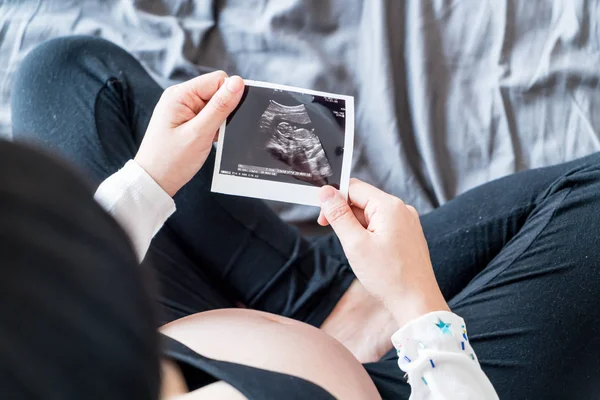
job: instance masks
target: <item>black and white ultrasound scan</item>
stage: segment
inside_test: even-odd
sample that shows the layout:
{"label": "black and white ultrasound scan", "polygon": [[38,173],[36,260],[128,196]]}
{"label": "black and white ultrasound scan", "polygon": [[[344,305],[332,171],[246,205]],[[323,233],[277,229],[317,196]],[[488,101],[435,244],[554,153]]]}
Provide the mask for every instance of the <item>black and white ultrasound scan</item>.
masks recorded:
{"label": "black and white ultrasound scan", "polygon": [[255,81],[245,80],[246,86],[241,102],[220,129],[212,187],[213,192],[222,193],[319,206],[318,195],[319,188],[325,185],[335,186],[347,197],[354,136],[354,97]]}

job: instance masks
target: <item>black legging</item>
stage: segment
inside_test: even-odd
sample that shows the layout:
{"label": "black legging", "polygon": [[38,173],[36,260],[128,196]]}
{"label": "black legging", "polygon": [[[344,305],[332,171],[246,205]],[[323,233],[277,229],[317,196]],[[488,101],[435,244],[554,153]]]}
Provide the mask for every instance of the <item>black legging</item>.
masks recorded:
{"label": "black legging", "polygon": [[[438,281],[451,309],[465,319],[481,365],[502,399],[596,398],[600,395],[600,182],[600,155],[596,155],[551,167],[522,172],[475,188],[421,218]],[[153,241],[146,261],[158,278],[164,322],[197,312],[240,304],[320,325],[354,277],[334,235],[310,242],[276,217],[261,201],[211,193],[209,188],[214,159],[212,155],[198,175],[174,197],[178,210]],[[15,138],[37,141],[63,155],[98,184],[134,156],[162,90],[131,55],[107,41],[84,37],[55,39],[36,48],[22,63],[13,88],[12,117]],[[410,391],[392,351],[379,362],[364,365],[385,399],[408,398]]]}

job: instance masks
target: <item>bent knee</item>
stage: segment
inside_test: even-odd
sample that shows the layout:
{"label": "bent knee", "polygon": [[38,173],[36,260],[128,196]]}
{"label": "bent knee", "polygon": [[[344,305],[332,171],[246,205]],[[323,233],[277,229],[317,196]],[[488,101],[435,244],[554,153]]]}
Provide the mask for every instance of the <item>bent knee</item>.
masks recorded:
{"label": "bent knee", "polygon": [[29,52],[20,63],[13,81],[13,94],[18,96],[24,89],[29,93],[32,86],[37,87],[51,85],[60,85],[71,82],[76,69],[80,68],[82,64],[91,58],[99,59],[117,51],[127,54],[124,50],[107,40],[95,37],[78,35],[55,38],[42,43]]}

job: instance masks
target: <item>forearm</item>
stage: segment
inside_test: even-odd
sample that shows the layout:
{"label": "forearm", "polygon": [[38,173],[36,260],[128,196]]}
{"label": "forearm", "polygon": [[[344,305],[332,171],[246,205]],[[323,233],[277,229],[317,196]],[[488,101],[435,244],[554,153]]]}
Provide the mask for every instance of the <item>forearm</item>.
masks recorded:
{"label": "forearm", "polygon": [[398,288],[395,294],[385,301],[386,306],[400,327],[401,327],[425,314],[438,311],[451,311],[443,296],[434,276],[433,275],[427,279],[420,280],[418,284],[413,284],[410,286]]}
{"label": "forearm", "polygon": [[397,291],[385,297],[386,304],[401,328],[392,337],[392,342],[398,353],[398,365],[406,374],[412,390],[411,399],[498,399],[494,388],[481,368],[467,335],[466,324],[462,318],[451,312],[438,284],[429,260],[424,260],[421,267],[414,268],[409,275],[410,279],[400,284]]}

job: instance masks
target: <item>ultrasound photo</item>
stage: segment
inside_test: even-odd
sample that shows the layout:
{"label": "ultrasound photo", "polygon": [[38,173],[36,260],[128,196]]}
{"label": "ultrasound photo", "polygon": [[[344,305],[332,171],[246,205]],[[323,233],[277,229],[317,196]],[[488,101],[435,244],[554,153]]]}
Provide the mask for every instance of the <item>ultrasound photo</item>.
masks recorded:
{"label": "ultrasound photo", "polygon": [[351,160],[354,125],[353,97],[251,81],[246,81],[246,88],[240,105],[230,116],[220,132],[212,191],[307,204],[317,204],[318,188],[324,185],[331,185],[345,192],[347,188]]}

